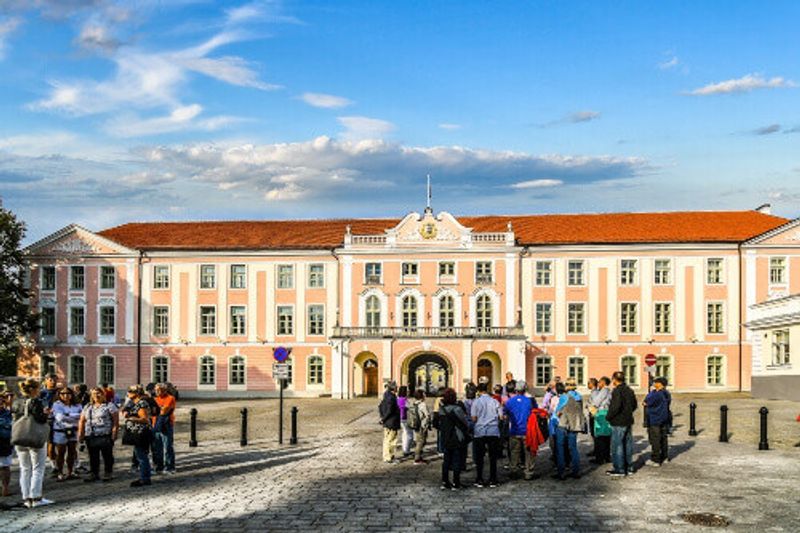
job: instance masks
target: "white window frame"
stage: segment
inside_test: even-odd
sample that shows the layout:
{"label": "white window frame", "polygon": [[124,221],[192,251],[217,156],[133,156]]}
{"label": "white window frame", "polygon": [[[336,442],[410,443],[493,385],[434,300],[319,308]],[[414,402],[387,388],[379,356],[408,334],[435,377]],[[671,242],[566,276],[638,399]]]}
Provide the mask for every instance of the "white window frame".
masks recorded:
{"label": "white window frame", "polygon": [[[658,257],[653,259],[653,286],[670,286],[674,285],[675,272],[674,271],[674,262],[672,258]],[[663,261],[667,262],[668,267],[666,272],[667,273],[668,282],[660,281],[658,280],[657,275],[659,271],[657,267],[658,262],[662,262]]]}
{"label": "white window frame", "polygon": [[43,309],[53,309],[53,334],[44,334],[43,322],[44,321],[40,320],[40,333],[42,340],[53,339],[57,336],[58,332],[58,313],[57,306],[52,304],[48,305],[43,305],[39,307],[39,314],[42,319],[43,317]]}
{"label": "white window frame", "polygon": [[[383,278],[384,268],[383,262],[379,261],[366,261],[364,264],[364,285],[366,286],[383,285]],[[368,267],[371,265],[377,265],[379,272],[377,281],[372,280],[369,276],[374,276],[375,274],[368,274]]]}
{"label": "white window frame", "polygon": [[[540,387],[545,387],[553,377],[554,372],[553,357],[548,354],[542,354],[536,356],[534,360],[534,378],[535,386]],[[549,367],[549,379],[545,381],[539,381],[539,371],[540,361],[545,361],[543,360],[547,360],[546,366]]]}
{"label": "white window frame", "polygon": [[[725,258],[721,257],[709,257],[704,260],[705,268],[705,285],[717,286],[725,284],[726,263]],[[710,262],[713,260],[720,260],[719,269],[719,281],[713,281],[710,279],[711,273]]]}
{"label": "white window frame", "polygon": [[[203,263],[198,266],[198,289],[202,291],[213,291],[217,289],[218,285],[218,265],[211,263]],[[211,267],[213,270],[212,287],[203,287],[203,271],[204,267]]]}
{"label": "white window frame", "polygon": [[[640,260],[637,258],[620,258],[618,264],[619,272],[618,281],[618,286],[634,287],[639,285],[640,267]],[[623,283],[623,261],[633,261],[633,280],[629,283]]]}
{"label": "white window frame", "polygon": [[[416,285],[420,283],[421,276],[420,271],[420,265],[419,261],[401,261],[400,284],[403,285]],[[405,274],[405,268],[408,264],[409,267],[413,266],[416,270],[416,274]]]}
{"label": "white window frame", "polygon": [[640,358],[637,354],[625,354],[619,357],[619,366],[620,370],[624,373],[623,362],[625,358],[633,358],[635,361],[635,374],[637,382],[632,384],[627,375],[625,376],[627,385],[634,389],[641,387],[641,374],[642,370]]}
{"label": "white window frame", "polygon": [[[325,304],[321,303],[310,303],[306,305],[306,335],[314,337],[319,336],[325,336],[326,332],[326,308]],[[322,326],[321,333],[311,333],[311,307],[317,307],[321,308]]]}
{"label": "white window frame", "polygon": [[[325,280],[326,272],[326,267],[325,263],[309,263],[307,273],[307,289],[324,289],[326,286]],[[320,285],[312,285],[312,267],[321,267],[323,272],[319,275]]]}
{"label": "white window frame", "polygon": [[[228,357],[228,378],[227,382],[228,390],[246,390],[248,383],[248,372],[247,357],[244,355],[236,353],[238,354],[233,354]],[[243,367],[243,383],[232,383],[233,373],[233,360],[239,357],[242,361]]]}
{"label": "white window frame", "polygon": [[[435,313],[436,323],[436,327],[447,330],[453,328],[458,327],[459,321],[458,296],[451,291],[445,291],[434,296],[436,305]],[[442,301],[445,298],[449,298],[452,302],[452,325],[442,325],[443,312]]]}
{"label": "white window frame", "polygon": [[[641,314],[639,302],[623,301],[625,302],[619,302],[618,309],[619,322],[618,325],[618,334],[621,336],[625,336],[638,335],[640,330]],[[623,331],[623,305],[633,305],[635,312],[635,318],[634,331],[628,332]]]}
{"label": "white window frame", "polygon": [[[156,291],[163,291],[170,290],[171,284],[171,266],[168,264],[153,264],[152,267],[152,277],[151,290]],[[166,268],[166,287],[157,287],[156,284],[158,279],[157,270],[157,269],[161,268]]]}
{"label": "white window frame", "polygon": [[[554,261],[549,259],[538,259],[534,261],[534,272],[533,281],[534,286],[539,287],[549,287],[553,286],[554,271],[555,271],[554,265]],[[545,264],[549,265],[549,267],[546,272],[547,272],[547,283],[540,283],[539,274],[540,270],[539,269],[540,264],[544,265]],[[544,270],[541,272],[545,272]]]}
{"label": "white window frame", "polygon": [[[99,265],[97,268],[97,286],[99,292],[114,292],[117,287],[117,270],[116,266],[112,265]],[[113,273],[113,286],[105,288],[103,286],[103,270],[107,268],[112,269]]]}
{"label": "white window frame", "polygon": [[571,378],[571,369],[572,367],[571,362],[575,359],[580,360],[583,372],[582,380],[575,380],[578,386],[587,386],[589,372],[588,365],[588,357],[581,355],[573,354],[567,356],[567,376]]}
{"label": "white window frame", "polygon": [[[96,363],[96,374],[97,378],[96,381],[98,386],[103,383],[107,383],[112,387],[116,388],[117,367],[116,360],[116,356],[112,354],[108,353],[102,353],[97,356]],[[110,357],[113,363],[113,381],[104,381],[102,378],[102,362],[104,357]]]}
{"label": "white window frame", "polygon": [[[87,278],[86,274],[87,270],[86,265],[70,265],[68,272],[69,279],[68,280],[68,291],[77,293],[81,293],[86,291]],[[83,271],[83,288],[77,288],[73,287],[73,271],[78,268],[81,268]]]}
{"label": "white window frame", "polygon": [[[150,367],[151,382],[156,383],[170,381],[171,371],[171,358],[164,354],[156,354],[151,356]],[[157,358],[162,358],[166,360],[166,364],[167,380],[158,380],[156,374],[156,370],[155,365]]]}
{"label": "white window frame", "polygon": [[[363,293],[359,299],[359,325],[360,325],[366,328],[377,328],[386,327],[388,318],[388,308],[386,296],[380,291],[375,289],[371,289]],[[367,307],[369,298],[373,296],[376,298],[379,304],[378,309],[378,325],[368,325],[368,317],[369,311]]]}
{"label": "white window frame", "polygon": [[[726,387],[727,385],[727,356],[724,354],[717,353],[707,354],[705,361],[705,382],[706,388],[716,389]],[[710,359],[713,357],[720,358],[720,383],[716,384],[709,383],[709,377],[708,372]]]}
{"label": "white window frame", "polygon": [[[247,305],[239,304],[232,304],[228,306],[228,336],[247,336],[248,326],[249,326],[247,322],[248,312]],[[244,331],[240,333],[234,333],[233,328],[234,321],[232,312],[233,308],[242,308],[244,311],[243,315],[244,323]]]}
{"label": "white window frame", "polygon": [[[554,302],[550,301],[536,301],[533,306],[534,316],[534,330],[537,335],[552,335],[554,330],[554,323],[555,319],[554,314],[555,306]],[[550,326],[548,331],[543,331],[539,330],[538,309],[538,305],[549,305],[550,312],[549,325]]]}
{"label": "white window frame", "polygon": [[[769,286],[772,287],[776,286],[781,287],[788,286],[790,278],[789,263],[789,257],[785,255],[772,255],[768,257],[768,278]],[[783,259],[783,280],[779,282],[774,282],[772,279],[772,263],[773,259]]]}
{"label": "white window frame", "polygon": [[[197,322],[197,336],[202,337],[217,337],[219,334],[219,318],[217,306],[216,304],[208,305],[198,305]],[[203,317],[203,308],[214,308],[214,333],[203,333],[202,323]]]}
{"label": "white window frame", "polygon": [[[494,260],[481,259],[475,261],[474,268],[475,276],[474,280],[476,285],[491,285],[495,283],[495,278],[496,266]],[[488,275],[484,272],[480,273],[478,269],[480,264],[489,265],[488,279],[484,276]]]}
{"label": "white window frame", "polygon": [[[726,302],[722,300],[707,300],[705,303],[705,311],[706,335],[727,335],[727,326],[726,321],[728,316],[726,306]],[[720,322],[722,330],[715,332],[710,331],[708,317],[709,305],[720,305],[721,313],[721,318]]]}
{"label": "white window frame", "polygon": [[[165,338],[170,336],[170,324],[171,320],[170,313],[170,305],[154,305],[151,309],[151,336],[161,338]],[[156,308],[165,308],[167,311],[166,315],[167,323],[167,331],[162,334],[156,332],[156,326],[157,322],[156,317]]]}
{"label": "white window frame", "polygon": [[[39,288],[40,292],[53,293],[57,293],[58,287],[58,268],[54,265],[40,265]],[[44,289],[44,268],[52,268],[54,276],[53,275],[54,283],[52,289]]]}
{"label": "white window frame", "polygon": [[[672,301],[653,301],[653,335],[672,335],[674,330],[674,305]],[[658,331],[658,327],[659,325],[657,307],[660,305],[669,305],[668,330],[663,332]]]}
{"label": "white window frame", "polygon": [[[228,290],[247,290],[248,284],[248,265],[245,263],[233,263],[228,266],[229,271],[228,272]],[[234,275],[233,273],[234,267],[244,267],[244,272],[242,276],[243,283],[241,287],[234,287],[233,283],[234,279]]]}
{"label": "white window frame", "polygon": [[[68,339],[72,342],[80,341],[86,337],[87,318],[86,303],[78,305],[76,304],[68,304],[67,309],[67,333]],[[73,320],[72,313],[73,308],[83,308],[83,334],[72,334],[72,324]]]}
{"label": "white window frame", "polygon": [[[204,390],[217,390],[217,379],[218,369],[217,358],[214,354],[206,353],[198,356],[197,361],[197,390],[201,391]],[[202,362],[204,358],[210,358],[213,362],[213,378],[212,383],[208,383],[204,384],[201,382],[203,366]]]}
{"label": "white window frame", "polygon": [[[281,290],[290,290],[295,288],[295,265],[290,263],[280,263],[276,265],[275,272],[276,277],[275,284],[276,289]],[[288,268],[291,274],[289,277],[289,286],[281,286],[281,268]]]}
{"label": "white window frame", "polygon": [[[276,307],[275,320],[276,318],[276,336],[285,337],[290,337],[295,335],[296,321],[295,304],[277,304]],[[291,331],[288,333],[281,333],[280,323],[281,319],[281,308],[286,308],[291,309]]]}
{"label": "white window frame", "polygon": [[[413,293],[406,293],[398,297],[400,311],[398,319],[399,319],[399,326],[405,330],[409,331],[413,331],[420,327],[421,327],[420,304],[420,296]],[[409,318],[413,317],[414,325],[405,325],[405,319],[406,315],[405,302],[408,297],[414,300],[414,309],[409,311],[414,313],[409,315]]]}
{"label": "white window frame", "polygon": [[[770,362],[768,366],[774,368],[787,366],[791,366],[791,355],[792,351],[791,346],[791,327],[781,327],[770,330]],[[786,349],[782,351],[778,348],[779,343],[775,340],[778,333],[782,333],[786,332],[786,342],[779,345],[786,346]],[[782,360],[779,363],[776,359],[779,354]],[[789,357],[787,362],[786,352],[788,352]],[[775,353],[777,349],[779,353]]]}
{"label": "white window frame", "polygon": [[[573,301],[567,302],[566,309],[567,307],[566,319],[567,323],[566,331],[567,335],[579,336],[586,335],[587,314],[588,304],[583,301]],[[578,305],[582,307],[582,318],[580,331],[571,331],[570,326],[570,308],[575,305]]]}
{"label": "white window frame", "polygon": [[[68,385],[82,384],[86,383],[86,357],[80,354],[71,354],[68,359],[68,365],[67,369],[68,375]],[[80,359],[82,363],[82,377],[83,379],[79,381],[75,380],[73,369],[73,360]]]}
{"label": "white window frame", "polygon": [[[458,265],[457,261],[453,260],[441,260],[437,262],[437,283],[446,285],[457,284],[458,280]],[[453,267],[453,275],[441,274],[441,266],[444,264],[451,264]]]}
{"label": "white window frame", "polygon": [[[306,362],[306,384],[307,388],[311,389],[316,388],[325,388],[325,358],[320,354],[312,353],[307,357]],[[311,363],[314,358],[318,358],[321,362],[320,381],[315,383],[311,383]]]}
{"label": "white window frame", "polygon": [[668,375],[664,376],[657,372],[655,373],[654,377],[666,377],[669,386],[675,386],[675,357],[671,354],[659,353],[661,354],[656,354],[656,359],[657,359],[655,367],[657,369],[659,365],[659,359],[664,358],[669,359],[669,370]]}
{"label": "white window frame", "polygon": [[[582,287],[586,286],[586,267],[587,261],[584,259],[568,258],[566,260],[567,264],[566,266],[567,286],[576,287]],[[571,273],[573,272],[570,267],[572,263],[580,263],[581,266],[579,271],[580,273],[580,283],[573,283],[571,279]]]}
{"label": "white window frame", "polygon": [[[118,318],[117,308],[116,304],[99,303],[97,306],[97,337],[100,342],[113,342],[116,338],[118,330],[117,326]],[[113,309],[114,317],[113,332],[112,334],[102,333],[102,312],[103,308],[109,308]]]}
{"label": "white window frame", "polygon": [[[496,312],[500,312],[496,308],[493,295],[485,291],[483,291],[475,295],[475,320],[474,327],[481,331],[491,330],[497,322]],[[486,299],[483,301],[488,301],[488,305],[489,317],[488,315],[489,322],[488,327],[485,323],[482,325],[479,324],[479,300]],[[485,321],[486,317],[484,317],[484,323]]]}

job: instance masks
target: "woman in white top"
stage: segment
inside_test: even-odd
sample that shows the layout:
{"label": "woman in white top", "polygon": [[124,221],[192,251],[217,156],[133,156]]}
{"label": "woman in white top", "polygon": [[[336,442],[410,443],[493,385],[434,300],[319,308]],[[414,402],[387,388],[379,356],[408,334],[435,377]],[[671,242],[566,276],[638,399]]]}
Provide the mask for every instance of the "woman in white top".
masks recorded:
{"label": "woman in white top", "polygon": [[[58,394],[58,399],[54,403],[52,408],[53,422],[53,442],[56,448],[57,457],[56,463],[57,481],[79,478],[73,472],[77,457],[78,426],[83,406],[75,402],[74,391],[67,387],[63,387]],[[66,454],[66,473],[64,472],[65,460]]]}

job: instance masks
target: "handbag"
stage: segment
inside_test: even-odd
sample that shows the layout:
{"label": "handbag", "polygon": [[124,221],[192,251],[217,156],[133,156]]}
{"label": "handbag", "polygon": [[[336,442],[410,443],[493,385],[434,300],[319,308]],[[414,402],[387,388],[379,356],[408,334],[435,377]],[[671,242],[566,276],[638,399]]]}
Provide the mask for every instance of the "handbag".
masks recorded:
{"label": "handbag", "polygon": [[149,424],[126,423],[122,441],[122,445],[129,445],[137,447],[149,447],[153,440],[153,433]]}
{"label": "handbag", "polygon": [[29,399],[26,402],[24,415],[13,423],[12,429],[11,442],[12,445],[32,448],[37,449],[43,447],[48,439],[50,431],[48,424],[37,422],[30,413],[30,405],[33,400]]}

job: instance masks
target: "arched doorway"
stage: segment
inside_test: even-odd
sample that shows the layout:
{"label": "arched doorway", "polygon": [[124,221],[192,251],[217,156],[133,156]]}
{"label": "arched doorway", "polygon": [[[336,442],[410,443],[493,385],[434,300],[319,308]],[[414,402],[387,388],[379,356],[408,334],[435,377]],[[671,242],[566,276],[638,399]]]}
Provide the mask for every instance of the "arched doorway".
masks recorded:
{"label": "arched doorway", "polygon": [[493,380],[493,373],[492,362],[488,359],[483,359],[478,361],[478,383],[484,378],[488,384],[489,390],[492,390]]}
{"label": "arched doorway", "polygon": [[438,395],[441,388],[450,386],[450,367],[447,361],[442,357],[433,353],[424,353],[415,357],[409,362],[408,369],[408,384],[410,391],[414,392],[418,389],[423,390],[428,396]]}
{"label": "arched doorway", "polygon": [[357,397],[364,396],[377,396],[380,392],[380,382],[378,356],[370,351],[363,351],[357,355],[354,359],[352,379],[351,385],[353,394]]}
{"label": "arched doorway", "polygon": [[501,360],[499,355],[493,351],[484,351],[478,356],[477,365],[477,375],[479,380],[483,377],[488,378],[489,390],[491,390],[492,385],[502,383],[501,368]]}
{"label": "arched doorway", "polygon": [[367,359],[363,364],[363,387],[364,395],[369,396],[377,396],[379,391],[378,388],[378,362],[374,359]]}

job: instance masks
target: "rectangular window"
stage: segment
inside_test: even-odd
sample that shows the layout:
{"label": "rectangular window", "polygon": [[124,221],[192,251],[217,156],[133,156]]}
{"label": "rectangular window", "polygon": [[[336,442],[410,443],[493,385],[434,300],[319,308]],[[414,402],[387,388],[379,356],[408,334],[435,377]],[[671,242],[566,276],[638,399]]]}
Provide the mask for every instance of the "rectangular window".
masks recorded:
{"label": "rectangular window", "polygon": [[724,385],[724,361],[723,356],[709,356],[707,360],[707,384],[710,386],[719,386]]}
{"label": "rectangular window", "polygon": [[720,258],[710,258],[706,260],[707,276],[707,284],[719,284],[723,283],[723,276],[722,272],[723,264],[723,260]]}
{"label": "rectangular window", "polygon": [[41,326],[41,336],[55,336],[56,332],[56,322],[55,324],[56,317],[55,308],[51,307],[43,307],[40,314]]}
{"label": "rectangular window", "polygon": [[41,283],[41,290],[48,291],[55,290],[56,286],[56,270],[54,266],[42,266]]}
{"label": "rectangular window", "polygon": [[308,305],[308,335],[324,335],[324,305]]}
{"label": "rectangular window", "polygon": [[772,362],[773,365],[788,365],[790,362],[790,344],[789,329],[785,330],[777,330],[773,331],[772,348],[773,359]]}
{"label": "rectangular window", "polygon": [[213,356],[204,356],[200,358],[200,368],[199,385],[215,385],[215,360]]}
{"label": "rectangular window", "polygon": [[242,264],[236,264],[230,266],[230,289],[246,289],[246,266]]}
{"label": "rectangular window", "polygon": [[568,334],[585,334],[585,303],[570,303],[568,306]]}
{"label": "rectangular window", "polygon": [[536,316],[536,330],[538,334],[552,334],[552,303],[537,303],[535,308]]}
{"label": "rectangular window", "polygon": [[654,263],[654,285],[668,285],[672,283],[671,268],[671,260],[667,259],[656,259]]}
{"label": "rectangular window", "polygon": [[637,386],[639,382],[639,378],[638,359],[634,356],[624,356],[621,361],[621,369],[625,377],[627,384],[631,386]]}
{"label": "rectangular window", "polygon": [[278,281],[277,285],[279,289],[290,289],[294,287],[294,278],[293,274],[294,272],[293,265],[278,265]]}
{"label": "rectangular window", "polygon": [[246,306],[230,306],[230,335],[246,335]]}
{"label": "rectangular window", "polygon": [[580,260],[570,260],[568,263],[568,285],[573,286],[581,286],[585,284],[584,267],[584,261]]}
{"label": "rectangular window", "polygon": [[84,290],[85,285],[84,266],[73,266],[70,270],[70,290]]}
{"label": "rectangular window", "polygon": [[324,383],[323,375],[324,365],[322,357],[314,356],[309,359],[308,368],[308,384],[313,385],[319,385]]}
{"label": "rectangular window", "polygon": [[168,358],[164,356],[157,356],[152,359],[152,378],[154,383],[165,383],[169,381],[168,370],[169,367],[168,362]]}
{"label": "rectangular window", "polygon": [[85,307],[70,307],[70,335],[77,336],[83,336],[85,331]]}
{"label": "rectangular window", "polygon": [[662,377],[666,379],[671,385],[673,381],[672,376],[672,364],[671,366],[672,358],[669,356],[658,356],[656,360],[655,371],[655,377]]}
{"label": "rectangular window", "polygon": [[169,266],[163,265],[157,265],[153,267],[153,289],[169,289]]}
{"label": "rectangular window", "polygon": [[69,384],[80,384],[84,383],[85,377],[85,361],[83,357],[78,355],[74,355],[70,357],[69,380]]}
{"label": "rectangular window", "polygon": [[707,334],[720,334],[724,333],[724,315],[723,302],[707,303]]}
{"label": "rectangular window", "polygon": [[100,336],[113,336],[115,333],[115,307],[111,306],[100,306]]}
{"label": "rectangular window", "polygon": [[213,306],[200,306],[200,335],[216,335],[216,308]]}
{"label": "rectangular window", "polygon": [[106,290],[115,289],[116,281],[116,277],[115,268],[112,266],[101,266],[100,273],[100,289]]}
{"label": "rectangular window", "polygon": [[402,279],[402,283],[417,283],[419,280],[419,267],[418,263],[405,262],[401,264]]}
{"label": "rectangular window", "polygon": [[440,283],[450,283],[455,281],[455,263],[451,261],[444,262],[439,262],[438,267],[439,275],[439,279]]}
{"label": "rectangular window", "polygon": [[293,307],[289,306],[277,306],[277,313],[278,322],[277,335],[293,335]]}
{"label": "rectangular window", "polygon": [[578,385],[585,385],[585,359],[582,357],[568,357],[568,376],[574,379]]}
{"label": "rectangular window", "polygon": [[621,303],[620,324],[620,330],[621,334],[636,334],[638,330],[638,303]]}
{"label": "rectangular window", "polygon": [[376,285],[381,284],[382,274],[382,267],[381,263],[365,263],[365,284],[370,285]]}
{"label": "rectangular window", "polygon": [[671,317],[672,307],[671,303],[666,303],[660,302],[654,304],[654,332],[657,334],[671,334],[672,330],[672,315]]}
{"label": "rectangular window", "polygon": [[111,384],[115,383],[115,361],[113,357],[109,355],[104,355],[99,358],[99,383],[106,383]]}
{"label": "rectangular window", "polygon": [[200,289],[216,289],[216,265],[205,264],[200,266]]}
{"label": "rectangular window", "polygon": [[546,386],[552,379],[552,359],[548,356],[541,356],[536,358],[535,368],[536,370],[536,386]]}
{"label": "rectangular window", "polygon": [[240,356],[235,356],[230,358],[229,385],[245,385],[246,366],[244,357]]}
{"label": "rectangular window", "polygon": [[786,257],[770,257],[770,284],[786,284]]}
{"label": "rectangular window", "polygon": [[636,285],[637,267],[637,260],[633,259],[624,259],[620,261],[620,285]]}
{"label": "rectangular window", "polygon": [[493,283],[493,276],[492,261],[478,261],[476,264],[476,280],[475,280],[477,284],[489,284]]}
{"label": "rectangular window", "polygon": [[308,288],[324,288],[325,284],[324,275],[324,264],[309,264],[308,279]]}
{"label": "rectangular window", "polygon": [[166,306],[155,306],[153,309],[153,336],[167,336],[169,333],[169,308]]}
{"label": "rectangular window", "polygon": [[552,261],[536,261],[535,266],[535,285],[540,286],[550,286],[552,282]]}

